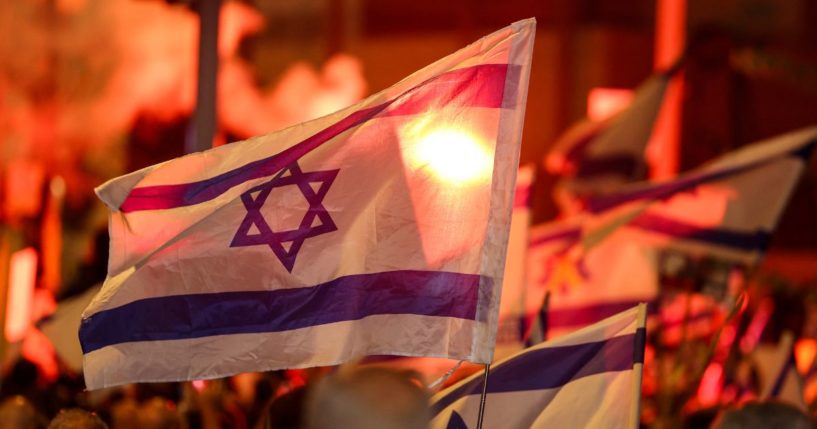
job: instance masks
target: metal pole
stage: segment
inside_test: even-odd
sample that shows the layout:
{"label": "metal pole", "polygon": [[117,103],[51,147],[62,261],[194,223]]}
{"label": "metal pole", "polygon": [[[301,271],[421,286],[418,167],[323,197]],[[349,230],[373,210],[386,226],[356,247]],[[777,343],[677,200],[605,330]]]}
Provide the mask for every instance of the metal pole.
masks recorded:
{"label": "metal pole", "polygon": [[200,18],[199,51],[197,95],[194,119],[187,137],[185,151],[189,153],[206,150],[212,147],[216,129],[216,89],[218,62],[218,43],[219,15],[221,0],[198,0],[195,5]]}
{"label": "metal pole", "polygon": [[487,392],[488,378],[490,370],[490,364],[486,364],[484,373],[483,382],[483,387],[480,400],[479,411],[477,423],[477,429],[482,429],[483,419],[485,406],[486,402]]}

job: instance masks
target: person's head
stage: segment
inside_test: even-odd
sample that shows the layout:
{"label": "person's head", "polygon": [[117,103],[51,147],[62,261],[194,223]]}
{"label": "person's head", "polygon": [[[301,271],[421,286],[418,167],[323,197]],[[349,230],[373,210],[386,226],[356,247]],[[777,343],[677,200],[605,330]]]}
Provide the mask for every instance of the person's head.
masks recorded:
{"label": "person's head", "polygon": [[365,368],[343,368],[336,373],[324,378],[313,387],[308,395],[305,419],[307,428],[312,429],[336,428],[341,429],[353,428],[360,429],[378,428],[387,429],[417,429],[429,427],[430,415],[427,395],[415,373],[374,367]]}
{"label": "person's head", "polygon": [[30,402],[21,396],[13,396],[3,401],[0,405],[0,429],[39,429],[45,427],[46,420],[38,413]]}
{"label": "person's head", "polygon": [[158,397],[154,397],[143,404],[139,410],[140,420],[140,426],[144,429],[181,429],[181,421],[178,413],[174,406],[166,400]]}
{"label": "person's head", "polygon": [[48,426],[48,429],[108,429],[108,427],[96,414],[80,409],[75,408],[71,409],[61,410]]}
{"label": "person's head", "polygon": [[803,412],[792,406],[778,402],[749,402],[738,408],[723,411],[712,425],[712,429],[764,429],[768,428],[807,429],[815,428],[814,420]]}

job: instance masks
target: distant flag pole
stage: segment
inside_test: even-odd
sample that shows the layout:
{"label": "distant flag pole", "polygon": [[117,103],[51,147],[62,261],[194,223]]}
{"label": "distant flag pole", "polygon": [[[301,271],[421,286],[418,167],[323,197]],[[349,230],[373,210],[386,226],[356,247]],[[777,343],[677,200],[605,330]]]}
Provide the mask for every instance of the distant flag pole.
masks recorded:
{"label": "distant flag pole", "polygon": [[207,150],[212,147],[217,126],[216,107],[216,92],[218,65],[218,47],[219,15],[221,0],[197,0],[196,9],[199,16],[199,45],[197,91],[196,105],[193,121],[189,128],[185,144],[185,153],[191,153]]}
{"label": "distant flag pole", "polygon": [[526,347],[530,347],[547,340],[548,322],[548,311],[551,293],[550,289],[545,291],[545,292],[540,309],[536,314],[534,318],[525,342]]}
{"label": "distant flag pole", "polygon": [[[636,336],[636,343],[634,349],[637,355],[633,365],[632,400],[630,406],[630,416],[629,420],[633,428],[638,428],[640,423],[641,385],[642,387],[644,358],[646,343],[646,336]],[[647,303],[639,303],[638,308],[637,318],[639,331],[646,332]]]}
{"label": "distant flag pole", "polygon": [[483,425],[484,414],[487,397],[487,393],[488,379],[490,371],[490,363],[485,364],[485,370],[484,370],[482,391],[481,393],[479,410],[477,424],[477,429],[482,429]]}

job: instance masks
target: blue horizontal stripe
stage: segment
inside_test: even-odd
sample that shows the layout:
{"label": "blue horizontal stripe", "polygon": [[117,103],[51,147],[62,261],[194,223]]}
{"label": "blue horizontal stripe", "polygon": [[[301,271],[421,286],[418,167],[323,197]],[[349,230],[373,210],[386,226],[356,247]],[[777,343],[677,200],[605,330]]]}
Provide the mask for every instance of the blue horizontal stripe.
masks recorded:
{"label": "blue horizontal stripe", "polygon": [[[557,388],[565,385],[572,381],[595,374],[630,370],[639,357],[643,357],[643,350],[636,350],[637,345],[643,348],[646,334],[645,329],[641,328],[635,334],[623,335],[601,341],[567,346],[551,347],[530,350],[491,369],[487,389],[488,394],[497,393],[539,390]],[[459,399],[468,395],[478,395],[482,393],[483,377],[478,376],[449,393],[432,404],[432,415],[436,415]]]}
{"label": "blue horizontal stripe", "polygon": [[274,155],[251,162],[231,170],[200,181],[170,185],[158,185],[133,188],[118,209],[124,212],[165,209],[195,205],[216,198],[234,187],[251,180],[273,175],[339,135],[376,117],[418,114],[444,106],[465,107],[502,107],[505,86],[515,87],[512,82],[518,81],[520,74],[518,66],[506,64],[482,64],[450,71],[435,76],[397,96],[378,105],[355,111],[344,118],[298,143]]}
{"label": "blue horizontal stripe", "polygon": [[[619,313],[627,310],[641,303],[651,301],[649,298],[606,302],[584,305],[572,308],[551,308],[547,310],[547,314],[548,318],[547,323],[549,328],[582,327],[595,323]],[[653,302],[648,305],[648,312],[653,315],[657,307]]]}
{"label": "blue horizontal stripe", "polygon": [[533,237],[530,239],[529,247],[533,247],[555,241],[563,241],[567,244],[571,245],[577,243],[581,237],[582,231],[580,226],[572,226],[561,230],[552,231],[545,234]]}
{"label": "blue horizontal stripe", "polygon": [[605,176],[613,175],[633,180],[642,179],[646,171],[646,166],[642,157],[629,153],[612,153],[604,156],[586,157],[578,162],[576,176],[583,179],[590,179]]}
{"label": "blue horizontal stripe", "polygon": [[630,223],[634,226],[648,231],[657,232],[675,238],[693,240],[748,251],[764,251],[767,247],[771,237],[771,233],[761,230],[746,232],[716,228],[708,228],[653,214],[646,213],[639,216]]}
{"label": "blue horizontal stripe", "polygon": [[[169,296],[143,299],[115,308],[98,312],[82,321],[79,334],[83,352],[88,353],[103,347],[127,342],[187,339],[218,335],[272,332],[278,332],[337,322],[357,320],[373,315],[402,314],[448,317],[475,320],[479,297],[480,275],[446,272],[405,270],[346,276],[311,287],[264,291],[232,292]],[[490,286],[491,281],[485,277],[485,284]]]}
{"label": "blue horizontal stripe", "polygon": [[798,157],[806,161],[817,144],[817,140],[813,140],[789,152],[758,160],[744,164],[722,169],[693,173],[665,183],[651,184],[629,191],[609,195],[587,198],[586,203],[587,210],[597,213],[613,208],[619,205],[639,200],[660,199],[670,197],[679,192],[686,191],[702,184],[720,180],[724,180],[742,173],[755,169],[784,157]]}

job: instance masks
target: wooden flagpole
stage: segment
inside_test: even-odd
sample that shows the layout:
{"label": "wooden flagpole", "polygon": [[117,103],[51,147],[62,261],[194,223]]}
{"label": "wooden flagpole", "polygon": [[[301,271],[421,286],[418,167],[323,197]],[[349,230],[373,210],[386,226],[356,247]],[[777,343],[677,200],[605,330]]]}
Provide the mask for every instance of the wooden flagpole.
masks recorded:
{"label": "wooden flagpole", "polygon": [[477,424],[477,429],[482,429],[484,412],[486,402],[487,392],[488,378],[490,370],[490,363],[485,365],[485,369],[483,379],[483,387],[480,400],[479,410]]}

